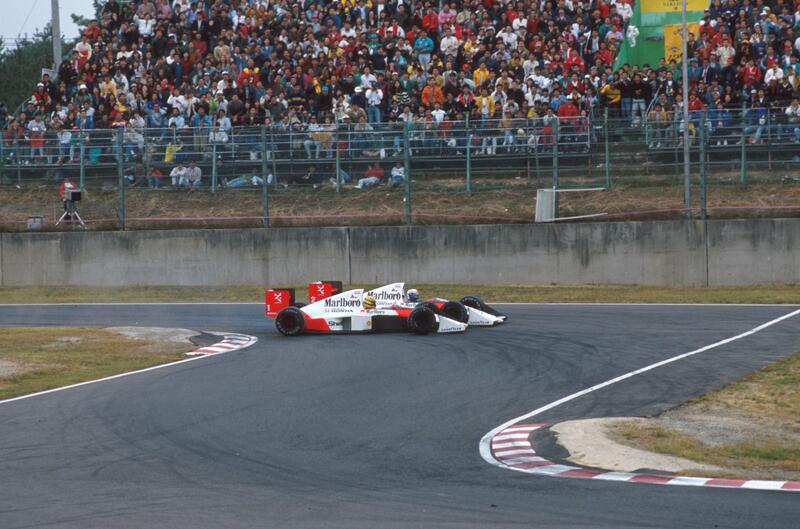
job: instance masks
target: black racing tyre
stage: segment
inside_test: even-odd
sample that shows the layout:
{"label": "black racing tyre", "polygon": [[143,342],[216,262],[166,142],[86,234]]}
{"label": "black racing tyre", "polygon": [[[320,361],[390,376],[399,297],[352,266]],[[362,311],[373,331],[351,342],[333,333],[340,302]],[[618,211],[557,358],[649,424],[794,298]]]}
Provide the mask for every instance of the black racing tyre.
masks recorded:
{"label": "black racing tyre", "polygon": [[407,322],[408,330],[413,333],[422,335],[434,332],[438,329],[438,323],[435,312],[426,306],[418,306],[408,315]]}
{"label": "black racing tyre", "polygon": [[476,296],[466,296],[459,301],[464,305],[478,310],[485,311],[486,306],[480,297]]}
{"label": "black racing tyre", "polygon": [[466,306],[473,308],[497,317],[507,317],[495,309],[486,304],[480,297],[476,296],[466,296],[461,299],[461,303]]}
{"label": "black racing tyre", "polygon": [[435,314],[439,314],[440,312],[439,308],[432,302],[428,301],[422,301],[424,302],[420,302],[415,306],[418,307],[426,307],[430,309]]}
{"label": "black racing tyre", "polygon": [[300,302],[295,302],[293,306],[297,308],[302,308],[308,305],[306,304],[308,303]]}
{"label": "black racing tyre", "polygon": [[462,323],[468,323],[469,319],[469,312],[465,305],[457,301],[447,301],[442,307],[440,312],[443,316]]}
{"label": "black racing tyre", "polygon": [[303,313],[299,308],[290,306],[283,309],[277,314],[275,321],[276,327],[279,332],[286,336],[296,336],[303,333],[305,329],[305,318]]}

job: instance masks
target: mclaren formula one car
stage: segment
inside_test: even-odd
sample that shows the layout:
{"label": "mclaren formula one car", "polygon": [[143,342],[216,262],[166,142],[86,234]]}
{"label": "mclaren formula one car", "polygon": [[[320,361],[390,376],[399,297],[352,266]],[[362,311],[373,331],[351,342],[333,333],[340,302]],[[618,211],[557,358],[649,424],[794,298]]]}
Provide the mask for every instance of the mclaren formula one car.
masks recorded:
{"label": "mclaren formula one car", "polygon": [[366,292],[366,294],[375,297],[379,308],[403,307],[408,308],[427,306],[436,313],[471,326],[493,326],[505,322],[507,316],[499,312],[485,303],[478,296],[467,296],[458,301],[450,301],[440,298],[432,298],[426,301],[419,301],[415,302],[409,301],[404,289],[404,283],[393,283]]}
{"label": "mclaren formula one car", "polygon": [[[282,334],[288,336],[319,333],[357,333],[410,332],[418,334],[464,332],[467,327],[466,323],[457,321],[438,313],[429,306],[409,307],[398,306],[394,308],[380,307],[371,299],[366,308],[364,302],[365,294],[362,288],[339,293],[335,293],[335,286],[324,293],[321,300],[318,295],[310,296],[310,304],[295,303],[293,289],[271,289],[266,291],[266,316],[274,318],[277,330]],[[317,287],[321,283],[312,283],[309,289],[319,293]]]}

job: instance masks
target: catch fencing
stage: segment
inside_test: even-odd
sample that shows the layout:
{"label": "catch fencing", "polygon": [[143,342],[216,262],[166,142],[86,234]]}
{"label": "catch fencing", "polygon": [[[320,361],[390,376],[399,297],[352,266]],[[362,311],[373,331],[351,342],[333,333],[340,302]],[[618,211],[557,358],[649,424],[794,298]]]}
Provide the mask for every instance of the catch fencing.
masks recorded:
{"label": "catch fencing", "polygon": [[[570,213],[595,213],[605,210],[612,217],[658,212],[686,213],[681,186],[683,182],[683,124],[679,115],[650,113],[648,117],[623,118],[607,112],[564,118],[517,119],[396,123],[324,123],[310,127],[298,123],[284,128],[257,126],[145,129],[133,128],[47,131],[41,138],[21,133],[4,136],[0,169],[0,190],[31,191],[0,216],[4,228],[23,225],[31,216],[41,216],[50,227],[61,211],[54,194],[46,207],[36,201],[34,189],[55,189],[66,177],[87,193],[78,208],[90,228],[160,227],[183,222],[201,226],[232,225],[333,225],[360,222],[381,224],[443,222],[532,222],[536,189],[602,188],[609,190],[633,190],[644,197],[642,201],[579,197],[566,206]],[[760,184],[794,186],[800,177],[800,122],[779,109],[773,111],[693,112],[690,117],[690,162],[693,192],[691,212],[705,218],[710,209],[724,209],[726,197]],[[755,208],[792,214],[799,205],[790,193],[766,203],[742,192],[740,203],[728,203],[731,209]],[[191,168],[193,177],[180,178],[178,167]],[[375,175],[382,176],[377,187],[362,179]],[[709,207],[708,198],[716,192],[721,198]]]}

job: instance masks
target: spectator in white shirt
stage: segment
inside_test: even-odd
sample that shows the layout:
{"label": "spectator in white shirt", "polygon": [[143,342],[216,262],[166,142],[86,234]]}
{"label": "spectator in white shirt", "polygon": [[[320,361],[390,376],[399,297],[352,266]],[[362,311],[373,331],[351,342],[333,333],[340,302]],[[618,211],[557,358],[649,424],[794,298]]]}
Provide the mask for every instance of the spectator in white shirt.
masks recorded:
{"label": "spectator in white shirt", "polygon": [[391,171],[391,188],[393,189],[398,186],[402,185],[405,181],[405,172],[402,160],[401,162],[399,159],[395,164]]}
{"label": "spectator in white shirt", "polygon": [[505,44],[509,49],[513,50],[517,48],[518,35],[512,31],[512,26],[506,25],[502,32],[498,36]]}
{"label": "spectator in white shirt", "polygon": [[448,27],[445,31],[445,37],[441,39],[440,45],[440,49],[445,56],[452,57],[453,59],[457,56],[459,47],[459,42],[457,38],[451,34],[453,33]]}
{"label": "spectator in white shirt", "polygon": [[377,82],[377,78],[371,71],[369,67],[365,67],[364,72],[361,77],[360,82],[361,87],[366,90],[368,88],[372,86],[372,84]]}
{"label": "spectator in white shirt", "polygon": [[146,14],[143,18],[137,17],[139,16],[134,16],[134,20],[136,23],[140,34],[145,37],[151,37],[153,33],[155,22],[150,14]]}
{"label": "spectator in white shirt", "polygon": [[769,84],[772,80],[776,80],[778,82],[782,81],[784,77],[784,73],[777,63],[767,70],[765,74],[764,79],[765,84]]}
{"label": "spectator in white shirt", "polygon": [[616,6],[617,13],[627,22],[631,18],[633,11],[631,5],[623,0],[617,0],[611,4]]}
{"label": "spectator in white shirt", "polygon": [[197,166],[195,161],[192,160],[189,164],[189,166],[186,170],[185,175],[189,187],[193,189],[198,189],[201,187],[202,173],[201,168]]}
{"label": "spectator in white shirt", "polygon": [[171,170],[170,175],[173,188],[174,187],[189,187],[189,182],[186,176],[186,169],[181,162],[177,162],[177,165]]}
{"label": "spectator in white shirt", "polygon": [[381,110],[380,110],[384,95],[377,82],[373,82],[369,88],[365,91],[365,96],[367,103],[367,111],[368,121],[371,123],[381,123]]}
{"label": "spectator in white shirt", "polygon": [[436,123],[441,123],[446,113],[441,107],[441,103],[436,102],[434,106],[435,106],[434,110],[431,113]]}

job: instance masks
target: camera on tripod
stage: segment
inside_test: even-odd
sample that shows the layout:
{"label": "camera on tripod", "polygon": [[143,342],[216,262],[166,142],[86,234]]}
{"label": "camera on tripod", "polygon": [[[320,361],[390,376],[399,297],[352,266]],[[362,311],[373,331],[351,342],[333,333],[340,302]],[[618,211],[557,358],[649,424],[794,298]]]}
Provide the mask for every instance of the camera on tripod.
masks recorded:
{"label": "camera on tripod", "polygon": [[68,188],[64,190],[64,200],[70,202],[76,202],[81,201],[82,197],[82,192],[80,189]]}
{"label": "camera on tripod", "polygon": [[65,187],[63,196],[64,212],[56,223],[56,226],[60,225],[66,218],[73,227],[76,220],[80,227],[85,229],[85,225],[77,210],[76,203],[82,200],[82,191],[83,190],[71,187]]}

